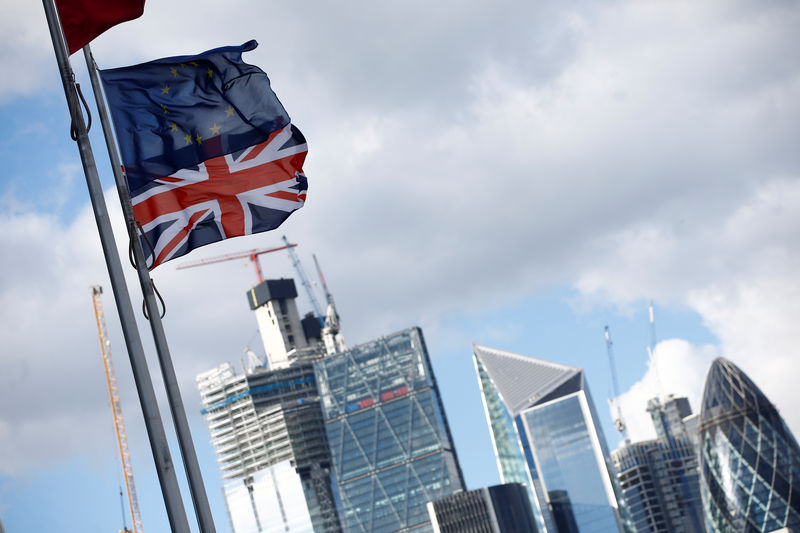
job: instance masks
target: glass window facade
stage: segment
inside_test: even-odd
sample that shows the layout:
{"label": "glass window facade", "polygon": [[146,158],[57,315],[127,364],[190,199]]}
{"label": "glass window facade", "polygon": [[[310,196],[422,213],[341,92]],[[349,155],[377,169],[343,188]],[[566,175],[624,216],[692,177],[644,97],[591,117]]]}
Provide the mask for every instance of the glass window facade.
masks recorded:
{"label": "glass window facade", "polygon": [[491,348],[474,345],[474,356],[487,416],[503,481],[524,482],[532,499],[539,529],[551,533],[596,532],[621,532],[616,494],[605,442],[593,409],[590,396],[580,369]]}
{"label": "glass window facade", "polygon": [[270,371],[261,368],[245,374],[236,374],[229,363],[197,376],[204,407],[203,412],[208,425],[224,485],[224,493],[234,533],[281,531],[297,533],[311,531],[307,516],[316,533],[337,533],[341,531],[331,480],[329,451],[312,362],[303,361],[286,368]]}
{"label": "glass window facade", "polygon": [[428,504],[428,511],[439,533],[529,533],[537,531],[533,514],[531,510],[526,488],[517,482],[457,493]]}
{"label": "glass window facade", "polygon": [[316,371],[334,473],[338,484],[342,528],[347,532],[388,533],[398,531],[433,531],[425,504],[464,488],[463,481],[421,331],[417,328],[412,328],[329,357],[316,363]]}
{"label": "glass window facade", "polygon": [[[520,441],[516,429],[514,420],[505,406],[496,388],[484,366],[478,358],[474,358],[475,364],[483,399],[486,417],[490,426],[490,431],[501,480],[504,483],[519,483],[527,487],[532,485],[529,468],[527,468]],[[534,500],[533,492],[529,491],[532,500]]]}
{"label": "glass window facade", "polygon": [[299,533],[315,533],[301,480],[291,463],[287,460],[263,469],[246,478],[228,481],[223,487],[233,528],[238,533],[284,532],[289,531]]}
{"label": "glass window facade", "polygon": [[698,431],[702,482],[701,489],[706,518],[710,529],[716,532],[769,532],[785,528],[795,531],[800,530],[800,447],[774,406],[754,383],[737,367],[729,361],[719,358],[712,363],[706,381]]}
{"label": "glass window facade", "polygon": [[522,418],[533,445],[533,453],[535,462],[551,502],[557,500],[558,506],[553,508],[554,520],[560,523],[574,520],[578,531],[589,533],[619,533],[619,528],[615,512],[609,503],[610,482],[604,461],[598,461],[596,438],[592,433],[596,430],[588,425],[592,418],[586,416],[588,409],[583,390],[566,397],[523,411]]}

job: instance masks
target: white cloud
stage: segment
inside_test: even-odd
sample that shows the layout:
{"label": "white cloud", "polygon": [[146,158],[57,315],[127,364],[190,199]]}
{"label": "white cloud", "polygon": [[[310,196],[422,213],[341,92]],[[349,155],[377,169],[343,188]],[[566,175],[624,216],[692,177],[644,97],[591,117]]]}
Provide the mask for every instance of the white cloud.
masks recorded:
{"label": "white cloud", "polygon": [[[799,235],[800,179],[775,179],[756,186],[750,196],[714,225],[689,234],[666,228],[655,229],[650,225],[625,231],[614,237],[612,246],[620,259],[595,266],[582,277],[579,286],[588,293],[601,292],[613,300],[624,302],[640,298],[650,287],[658,299],[689,307],[699,313],[705,324],[720,341],[719,354],[740,366],[779,408],[793,432],[800,435],[800,417],[794,411],[795,396],[789,376],[800,373],[800,364],[795,356],[800,337],[794,319],[800,312],[800,282],[796,275],[800,261]],[[671,372],[678,371],[695,389],[690,395],[694,409],[699,409],[699,400],[706,369],[704,365],[690,364],[680,357],[664,359],[658,368]],[[649,372],[623,396],[632,409],[648,395],[654,396],[653,377]],[[663,392],[687,394],[684,383],[678,391],[665,386]]]}
{"label": "white cloud", "polygon": [[797,396],[793,376],[800,374],[800,363],[797,356],[800,336],[797,326],[797,318],[800,314],[800,280],[792,278],[757,278],[752,281],[738,283],[734,286],[725,288],[713,287],[693,293],[691,300],[694,306],[703,316],[708,326],[720,338],[722,354],[742,369],[776,406],[795,435],[800,435],[800,413],[796,410]]}
{"label": "white cloud", "polygon": [[[789,387],[772,382],[798,371],[790,355],[798,340],[790,325],[796,310],[800,192],[800,56],[792,53],[800,11],[792,2],[767,5],[693,2],[535,3],[498,8],[495,2],[468,6],[264,4],[236,1],[200,9],[182,2],[148,3],[144,18],[116,27],[95,41],[94,50],[102,66],[115,66],[257,38],[262,44],[247,60],[262,66],[309,142],[309,204],[275,235],[236,239],[193,254],[189,259],[275,243],[282,232],[300,244],[304,259],[316,251],[339,305],[347,340],[353,343],[454,312],[495,306],[552,284],[574,284],[582,293],[622,304],[653,297],[663,305],[688,306],[698,311],[721,342],[720,353],[743,367],[786,414],[792,405]],[[86,208],[67,226],[57,217],[11,210],[0,217],[0,247],[16,251],[0,257],[0,332],[6,344],[0,364],[19,409],[1,408],[0,420],[14,427],[24,416],[42,422],[63,412],[104,412],[85,395],[103,395],[100,363],[92,332],[87,286],[105,278],[94,225]],[[168,306],[165,322],[186,403],[195,408],[193,375],[223,360],[236,360],[256,329],[243,297],[254,276],[241,265],[226,264],[178,272],[169,264],[153,272]],[[0,83],[0,99],[7,101],[34,87],[59,92],[53,63],[39,6],[20,12],[31,48],[3,43],[0,56],[26,62],[22,79]],[[671,340],[659,344],[656,354],[668,378],[674,361],[694,370],[683,385],[695,387],[713,350]],[[263,257],[266,275],[293,275],[284,257]],[[34,428],[9,443],[18,458],[38,433]],[[47,401],[33,393],[44,388],[64,401]],[[647,376],[631,398],[650,385]],[[121,335],[111,339],[122,355]]]}
{"label": "white cloud", "polygon": [[699,412],[705,376],[710,364],[719,354],[719,349],[712,345],[695,346],[682,339],[668,339],[657,344],[652,356],[648,361],[646,374],[627,391],[621,395],[612,407],[612,416],[616,417],[616,406],[619,405],[627,428],[627,435],[633,442],[655,438],[655,430],[649,414],[646,410],[648,400],[657,397],[662,398],[669,394],[687,397],[694,412]]}

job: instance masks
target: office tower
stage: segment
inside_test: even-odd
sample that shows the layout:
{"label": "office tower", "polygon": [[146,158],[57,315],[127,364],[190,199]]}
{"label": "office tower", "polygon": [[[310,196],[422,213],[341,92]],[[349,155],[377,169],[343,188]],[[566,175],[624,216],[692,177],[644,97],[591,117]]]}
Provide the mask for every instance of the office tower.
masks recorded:
{"label": "office tower", "polygon": [[638,533],[704,533],[704,528],[697,459],[694,443],[690,437],[692,429],[686,425],[686,421],[693,420],[691,408],[687,398],[670,396],[662,403],[658,398],[651,399],[647,405],[657,433],[657,439],[624,445],[611,453],[623,498],[627,505],[628,517],[633,529]]}
{"label": "office tower", "polygon": [[344,532],[390,533],[398,531],[431,532],[432,528],[425,503],[464,489],[463,480],[421,330],[412,328],[350,349],[318,361],[315,366],[333,467],[340,499],[340,518]]}
{"label": "office tower", "polygon": [[473,345],[474,358],[502,483],[516,482],[526,485],[540,530],[548,532],[618,532],[622,530],[617,498],[606,444],[582,369],[478,345]]}
{"label": "office tower", "polygon": [[710,529],[719,533],[742,532],[769,532],[785,528],[795,532],[800,531],[800,447],[775,407],[745,373],[732,363],[719,357],[712,363],[706,379],[698,431],[701,478],[701,490],[706,518]]}
{"label": "office tower", "polygon": [[536,533],[537,530],[526,487],[517,483],[511,483],[456,493],[426,504],[433,527],[434,533]]}
{"label": "office tower", "polygon": [[223,482],[223,491],[232,528],[235,533],[287,532],[340,532],[332,484],[329,453],[312,361],[323,357],[324,349],[318,340],[320,325],[316,318],[300,321],[294,300],[297,294],[292,280],[267,280],[248,292],[248,302],[256,311],[267,351],[271,369],[252,364],[246,372],[237,373],[229,363],[199,375],[197,380],[204,408],[203,413],[209,428]]}

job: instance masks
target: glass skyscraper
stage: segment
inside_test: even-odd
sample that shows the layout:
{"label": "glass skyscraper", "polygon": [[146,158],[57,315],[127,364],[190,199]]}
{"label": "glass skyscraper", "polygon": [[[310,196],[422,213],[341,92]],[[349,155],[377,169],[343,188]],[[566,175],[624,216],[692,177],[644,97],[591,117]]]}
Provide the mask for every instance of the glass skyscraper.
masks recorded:
{"label": "glass skyscraper", "polygon": [[425,504],[464,489],[462,476],[420,328],[411,328],[350,349],[316,362],[315,367],[334,473],[338,484],[339,514],[344,532],[356,533],[429,532],[433,530]]}
{"label": "glass skyscraper", "polygon": [[502,483],[519,482],[527,487],[540,530],[550,533],[617,533],[622,531],[617,499],[607,447],[583,373],[581,369],[479,345],[473,345],[474,358]]}
{"label": "glass skyscraper", "polygon": [[706,379],[698,432],[701,473],[701,489],[707,522],[711,531],[722,533],[745,532],[769,532],[785,528],[793,532],[800,531],[800,447],[776,409],[759,388],[736,365],[719,357],[712,364]]}

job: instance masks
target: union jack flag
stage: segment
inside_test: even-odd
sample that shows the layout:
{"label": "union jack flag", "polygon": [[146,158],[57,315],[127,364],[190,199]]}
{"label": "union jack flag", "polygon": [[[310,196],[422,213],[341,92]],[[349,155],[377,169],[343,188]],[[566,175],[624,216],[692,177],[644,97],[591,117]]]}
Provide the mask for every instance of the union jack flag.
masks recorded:
{"label": "union jack flag", "polygon": [[307,180],[301,169],[307,153],[307,145],[304,137],[297,128],[290,124],[270,134],[266,141],[241,151],[207,160],[195,167],[180,170],[169,176],[155,180],[131,193],[135,219],[141,224],[147,241],[142,243],[148,265],[152,268],[168,260],[181,256],[198,247],[232,237],[246,235],[275,229],[293,212],[304,205],[307,189]]}

